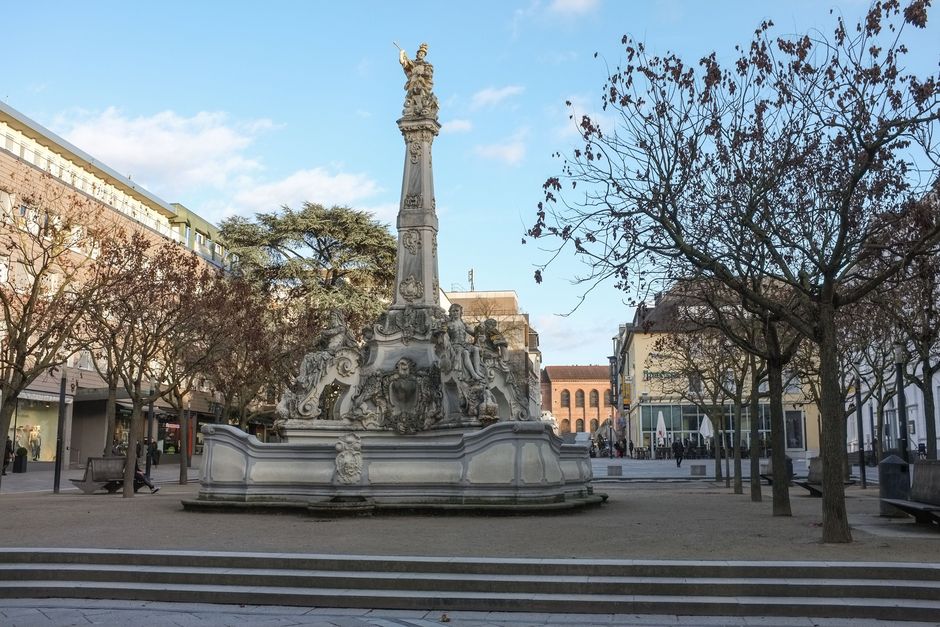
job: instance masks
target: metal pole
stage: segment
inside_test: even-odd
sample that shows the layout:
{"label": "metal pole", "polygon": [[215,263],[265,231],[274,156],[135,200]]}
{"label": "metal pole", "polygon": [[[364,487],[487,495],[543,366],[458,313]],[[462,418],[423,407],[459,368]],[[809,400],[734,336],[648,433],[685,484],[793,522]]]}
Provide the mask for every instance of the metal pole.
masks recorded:
{"label": "metal pole", "polygon": [[152,459],[151,450],[151,444],[153,441],[154,415],[154,391],[152,388],[149,393],[148,412],[147,437],[146,453],[145,451],[146,463],[145,473],[149,479],[151,472]]}
{"label": "metal pole", "polygon": [[902,346],[898,345],[895,352],[896,356],[896,382],[898,403],[897,404],[898,440],[899,455],[905,463],[909,463],[908,454],[908,443],[904,375],[904,354]]}
{"label": "metal pole", "polygon": [[64,369],[63,370],[60,385],[58,419],[54,473],[54,493],[59,495],[60,489],[60,483],[62,467],[63,447],[63,434],[65,422],[65,406],[66,376]]}
{"label": "metal pole", "polygon": [[861,485],[863,489],[867,489],[864,446],[863,429],[863,422],[861,402],[861,380],[857,377],[856,382],[855,398],[858,439],[858,456],[859,460]]}

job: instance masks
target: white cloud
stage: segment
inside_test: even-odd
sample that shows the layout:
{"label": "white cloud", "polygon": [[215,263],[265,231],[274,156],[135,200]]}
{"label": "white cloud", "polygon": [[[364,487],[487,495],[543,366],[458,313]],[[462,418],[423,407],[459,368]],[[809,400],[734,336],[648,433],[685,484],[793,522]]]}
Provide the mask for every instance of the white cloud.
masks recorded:
{"label": "white cloud", "polygon": [[582,15],[595,11],[599,5],[599,0],[552,0],[548,7],[549,12],[567,16]]}
{"label": "white cloud", "polygon": [[518,165],[524,159],[526,151],[526,145],[525,141],[528,134],[528,129],[521,129],[502,142],[484,145],[478,145],[474,148],[474,152],[478,155],[486,158],[501,161],[508,165]]}
{"label": "white cloud", "polygon": [[471,109],[477,109],[496,105],[513,96],[521,95],[524,91],[524,87],[517,85],[511,85],[499,88],[488,87],[477,92],[472,96],[471,103]]}
{"label": "white cloud", "polygon": [[473,127],[471,120],[461,119],[455,119],[446,122],[442,125],[441,132],[444,133],[460,133],[469,132]]}
{"label": "white cloud", "polygon": [[63,136],[102,163],[123,174],[132,176],[133,180],[165,200],[182,202],[212,222],[231,215],[274,210],[283,205],[298,207],[306,200],[327,205],[347,205],[371,211],[382,221],[390,222],[397,213],[397,204],[377,204],[369,208],[360,205],[384,191],[366,174],[343,172],[340,166],[299,170],[276,180],[263,180],[264,164],[251,150],[255,137],[278,127],[269,119],[232,121],[225,112],[200,112],[188,118],[168,110],[150,116],[128,117],[113,106],[100,113],[76,112],[59,116],[55,125]]}
{"label": "white cloud", "polygon": [[247,181],[243,182],[243,188],[234,194],[233,202],[238,212],[269,210],[285,205],[297,208],[305,201],[313,202],[325,205],[354,205],[358,202],[374,195],[381,191],[376,183],[364,174],[334,173],[321,168],[298,171],[281,180],[268,183],[251,184]]}
{"label": "white cloud", "polygon": [[261,170],[260,161],[244,154],[257,135],[274,127],[270,120],[260,119],[232,125],[223,112],[201,112],[187,118],[172,111],[164,111],[150,116],[128,117],[113,106],[98,114],[79,114],[73,117],[59,116],[56,123],[65,138],[118,172],[129,175],[149,189],[163,195],[175,196],[190,188],[207,184],[222,189],[234,178]]}

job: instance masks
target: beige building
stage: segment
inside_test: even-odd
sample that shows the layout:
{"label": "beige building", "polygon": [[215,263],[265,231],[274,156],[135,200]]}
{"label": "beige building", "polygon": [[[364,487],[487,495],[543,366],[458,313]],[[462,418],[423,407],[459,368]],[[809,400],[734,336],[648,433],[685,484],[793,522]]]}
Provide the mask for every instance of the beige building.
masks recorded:
{"label": "beige building", "polygon": [[[173,241],[193,251],[209,263],[222,267],[234,261],[217,241],[218,229],[181,205],[167,203],[19,112],[0,102],[0,215],[15,216],[28,210],[30,191],[40,185],[52,196],[74,195],[93,209],[94,219],[144,232],[156,239]],[[101,455],[104,442],[104,391],[88,355],[79,353],[72,356],[65,367],[39,378],[19,397],[8,436],[27,450],[32,461],[54,461],[58,421],[61,374],[66,374],[64,449],[64,463],[81,464],[88,455]],[[168,414],[161,414],[157,426],[159,443],[169,449],[178,438],[178,426]],[[190,404],[194,417],[213,418],[208,392],[195,395]],[[10,281],[15,269],[0,251],[0,283]],[[129,414],[119,400],[118,419]]]}
{"label": "beige building", "polygon": [[[687,379],[677,380],[668,357],[658,352],[657,341],[661,338],[678,333],[689,333],[680,322],[680,308],[687,306],[674,296],[667,294],[638,307],[631,323],[621,325],[615,340],[619,381],[618,400],[621,405],[622,422],[635,446],[647,451],[656,446],[669,446],[676,438],[700,451],[709,449],[718,435],[707,437],[708,425],[703,426],[707,415],[695,398],[701,399],[701,394],[696,394],[701,383]],[[811,458],[819,454],[819,414],[817,406],[805,395],[799,381],[785,374],[784,401],[786,454],[795,459]],[[769,405],[763,397],[759,405],[758,425],[760,454],[769,455],[770,431]],[[750,447],[750,411],[745,407],[741,427],[741,442],[745,449]],[[723,399],[725,419],[729,429],[726,439],[729,449],[732,441],[733,411],[729,400]],[[767,392],[766,381],[760,391]],[[718,427],[707,420],[714,431]]]}

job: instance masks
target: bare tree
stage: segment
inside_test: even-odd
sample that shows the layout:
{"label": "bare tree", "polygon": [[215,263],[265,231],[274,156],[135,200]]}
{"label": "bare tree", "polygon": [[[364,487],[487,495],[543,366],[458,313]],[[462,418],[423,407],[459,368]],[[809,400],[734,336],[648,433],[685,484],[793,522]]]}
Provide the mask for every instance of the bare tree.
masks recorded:
{"label": "bare tree", "polygon": [[[838,18],[832,36],[771,37],[772,22],[763,23],[729,70],[721,67],[714,53],[700,60],[698,70],[672,54],[651,58],[642,46],[625,37],[626,64],[612,73],[604,90],[604,107],[616,115],[616,128],[603,129],[587,116],[581,122],[583,145],[564,163],[562,176],[549,178],[531,237],[557,236],[561,248],[569,245],[594,268],[593,281],[614,277],[622,287],[642,287],[658,276],[676,276],[693,270],[715,279],[819,346],[823,476],[823,541],[850,542],[841,469],[844,452],[841,397],[838,380],[837,311],[861,301],[940,238],[940,219],[920,234],[896,228],[916,201],[938,181],[936,129],[940,113],[937,78],[906,75],[902,66],[905,28],[926,26],[927,3],[916,0],[903,10],[898,1],[876,2],[855,30]],[[766,261],[763,278],[778,287],[771,296],[746,279],[751,257],[740,252],[758,247]],[[778,384],[772,359],[768,364],[771,389]],[[882,261],[873,272],[864,261],[876,257]]]}
{"label": "bare tree", "polygon": [[7,183],[0,185],[0,311],[0,433],[7,433],[18,398],[39,376],[64,363],[75,347],[76,328],[83,313],[94,305],[107,286],[107,280],[94,260],[100,242],[106,239],[111,226],[100,218],[100,210],[94,202],[57,184],[46,174],[33,172],[24,167],[8,173]]}

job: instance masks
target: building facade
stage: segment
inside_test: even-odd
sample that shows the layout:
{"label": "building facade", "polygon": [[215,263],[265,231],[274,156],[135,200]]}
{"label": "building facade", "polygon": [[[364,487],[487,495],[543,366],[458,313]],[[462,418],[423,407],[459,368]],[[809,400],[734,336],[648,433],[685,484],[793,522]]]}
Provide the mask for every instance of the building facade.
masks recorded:
{"label": "building facade", "polygon": [[[678,380],[669,356],[662,354],[663,339],[673,335],[694,333],[687,322],[695,317],[694,307],[673,294],[659,295],[652,303],[638,305],[632,322],[621,325],[615,338],[616,363],[618,384],[617,401],[621,409],[620,423],[642,454],[649,454],[658,447],[668,448],[675,439],[705,454],[710,454],[718,438],[724,437],[724,448],[730,451],[733,442],[734,410],[731,400],[725,397],[715,399],[721,406],[720,411],[704,399],[703,382],[684,376]],[[793,459],[807,459],[819,455],[819,414],[817,405],[807,396],[798,378],[784,374],[784,404],[786,454]],[[770,414],[766,396],[759,401],[758,420],[758,442],[751,443],[750,427],[751,419],[749,406],[744,407],[740,426],[742,447],[746,451],[755,444],[764,456],[769,455],[770,435]],[[715,416],[716,411],[722,415],[726,429],[723,436],[708,415]],[[761,393],[767,393],[766,381],[761,387]]]}
{"label": "building facade", "polygon": [[543,402],[542,411],[552,412],[559,435],[574,433],[601,434],[608,438],[610,426],[615,425],[617,414],[611,390],[608,366],[592,365],[569,365],[565,366],[547,366],[542,370]]}
{"label": "building facade", "polygon": [[[226,267],[235,261],[218,242],[218,229],[181,205],[166,202],[14,109],[0,102],[0,215],[14,217],[28,210],[28,182],[39,182],[53,194],[68,194],[80,198],[92,208],[89,218],[143,233],[158,242],[171,241],[194,252],[206,262],[218,267]],[[54,461],[58,427],[60,398],[64,399],[64,464],[82,464],[88,456],[102,454],[105,439],[103,382],[95,371],[87,353],[77,353],[69,358],[65,366],[39,377],[18,398],[8,435],[16,445],[27,449],[31,461]],[[169,452],[179,440],[178,423],[158,404],[155,419],[159,446]],[[189,399],[193,418],[214,419],[211,395],[207,388]],[[14,270],[0,252],[0,283],[12,281]],[[119,436],[123,418],[129,416],[126,405],[118,401]],[[66,382],[64,395],[60,389],[63,375]],[[11,228],[12,221],[5,219],[3,228]]]}

